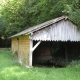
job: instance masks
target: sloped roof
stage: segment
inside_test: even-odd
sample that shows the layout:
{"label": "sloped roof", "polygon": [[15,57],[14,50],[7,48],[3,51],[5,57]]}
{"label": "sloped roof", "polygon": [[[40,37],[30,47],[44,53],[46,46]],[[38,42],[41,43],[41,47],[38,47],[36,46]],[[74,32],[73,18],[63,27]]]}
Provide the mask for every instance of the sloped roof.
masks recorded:
{"label": "sloped roof", "polygon": [[35,32],[29,37],[31,40],[38,41],[80,41],[80,32],[77,27],[77,26],[73,24],[70,20],[66,19],[68,20],[62,20],[54,24],[50,25]]}
{"label": "sloped roof", "polygon": [[11,36],[10,38],[11,38],[25,34],[28,34],[36,31],[43,28],[55,23],[60,21],[64,19],[65,19],[65,20],[69,18],[67,16],[63,16],[61,17],[60,17],[47,21],[43,23],[29,28],[23,31],[21,31],[21,32]]}

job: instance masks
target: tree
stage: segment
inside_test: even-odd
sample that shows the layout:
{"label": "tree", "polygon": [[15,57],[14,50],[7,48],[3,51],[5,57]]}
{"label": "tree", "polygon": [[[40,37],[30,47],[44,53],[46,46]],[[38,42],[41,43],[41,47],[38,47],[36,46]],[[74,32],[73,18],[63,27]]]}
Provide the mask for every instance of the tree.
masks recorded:
{"label": "tree", "polygon": [[80,20],[79,22],[80,18],[79,16],[80,12],[79,14],[80,8],[80,4],[79,0],[72,0],[74,1],[66,0],[7,0],[5,4],[5,5],[2,6],[1,11],[1,16],[4,22],[6,27],[5,29],[5,33],[9,36],[17,33],[32,26],[36,25],[51,19],[64,15],[68,15],[70,18],[72,20],[78,24],[79,26],[80,22],[79,24]]}
{"label": "tree", "polygon": [[74,0],[72,1],[71,10],[69,14],[70,19],[77,24],[79,29],[80,29],[80,1],[78,0]]}
{"label": "tree", "polygon": [[[6,25],[6,29],[5,31],[9,36],[13,34],[17,33],[25,29],[26,28],[30,27],[37,24],[41,23],[50,19],[52,19],[59,16],[63,15],[62,11],[64,8],[64,6],[62,2],[57,0],[55,1],[51,0],[47,1],[49,0],[16,0],[18,1],[14,0],[8,0],[4,6],[3,7],[1,11],[2,17]],[[58,6],[60,7],[57,7]]]}

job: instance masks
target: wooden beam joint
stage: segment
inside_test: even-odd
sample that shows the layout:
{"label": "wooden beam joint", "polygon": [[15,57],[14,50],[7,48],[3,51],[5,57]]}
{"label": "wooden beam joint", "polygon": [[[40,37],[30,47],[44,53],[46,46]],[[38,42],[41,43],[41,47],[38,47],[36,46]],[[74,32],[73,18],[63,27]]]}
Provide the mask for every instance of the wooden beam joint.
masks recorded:
{"label": "wooden beam joint", "polygon": [[38,47],[41,42],[40,40],[39,42],[37,42],[35,46],[31,49],[32,52]]}

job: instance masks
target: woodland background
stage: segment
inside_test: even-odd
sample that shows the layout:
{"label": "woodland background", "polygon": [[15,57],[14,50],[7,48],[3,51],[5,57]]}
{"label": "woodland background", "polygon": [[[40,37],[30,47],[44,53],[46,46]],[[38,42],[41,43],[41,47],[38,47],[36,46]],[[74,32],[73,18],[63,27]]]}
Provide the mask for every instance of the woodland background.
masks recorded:
{"label": "woodland background", "polygon": [[80,1],[78,0],[0,0],[0,47],[10,47],[10,40],[8,39],[10,36],[15,34],[19,32],[35,25],[39,24],[48,20],[53,19],[60,16],[66,15],[73,21],[78,25],[78,29],[80,29]]}

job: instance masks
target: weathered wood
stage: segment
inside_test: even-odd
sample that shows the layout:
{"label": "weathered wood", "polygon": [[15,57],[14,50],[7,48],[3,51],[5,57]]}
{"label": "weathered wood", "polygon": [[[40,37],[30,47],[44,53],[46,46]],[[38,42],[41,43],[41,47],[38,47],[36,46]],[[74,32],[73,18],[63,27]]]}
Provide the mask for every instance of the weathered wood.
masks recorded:
{"label": "weathered wood", "polygon": [[69,19],[68,18],[67,16],[62,16],[57,18],[56,18],[45,22],[35,26],[29,28],[21,32],[14,35],[8,38],[10,38],[15,37],[20,35],[27,34],[27,35],[34,32],[46,27],[60,21],[64,19],[65,20]]}
{"label": "weathered wood", "polygon": [[30,56],[29,60],[30,58],[29,62],[29,66],[32,67],[32,63],[33,53],[32,49],[33,45],[33,40],[30,40],[30,55],[28,56]]}
{"label": "weathered wood", "polygon": [[[44,61],[43,62],[48,60],[51,59],[51,54],[50,50],[51,44],[50,46],[51,42],[41,42],[41,43],[38,47],[33,53],[33,65],[35,62],[42,61],[40,62]],[[34,44],[36,44],[36,41],[34,41]]]}
{"label": "weathered wood", "polygon": [[33,47],[31,51],[33,52],[39,45],[41,42],[40,40],[38,43],[37,41],[37,44]]}
{"label": "weathered wood", "polygon": [[18,54],[18,62],[21,63],[19,52],[19,38],[17,38],[18,42],[18,52],[17,50]]}
{"label": "weathered wood", "polygon": [[68,20],[63,20],[61,21],[60,21],[56,23],[45,28],[35,32],[33,34],[31,37],[32,40],[35,40],[40,41],[38,40],[45,41],[80,41],[80,32],[77,28],[77,26],[73,24],[73,23]]}

